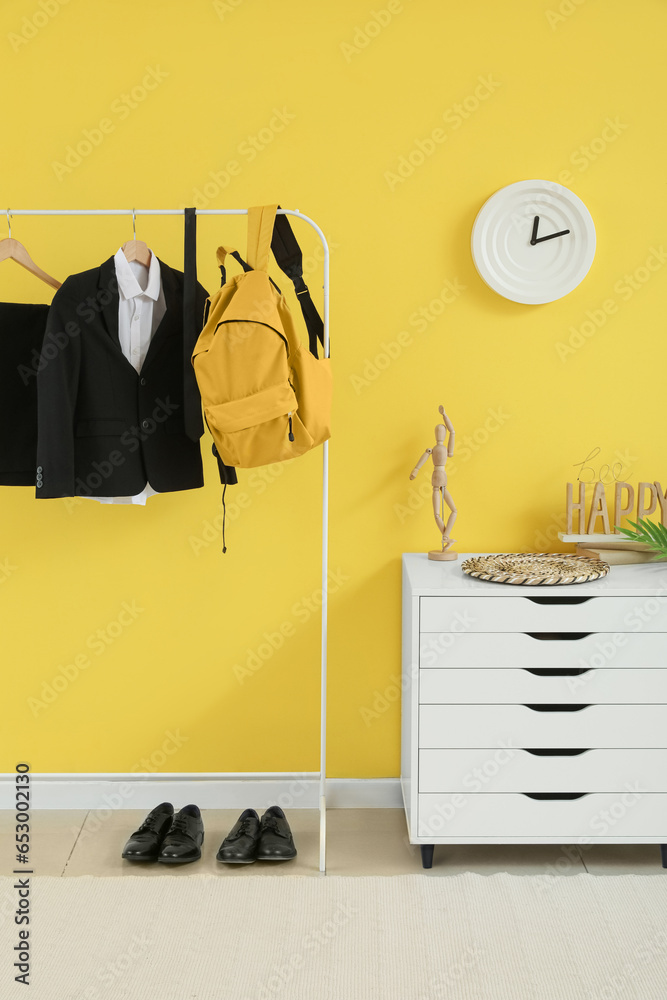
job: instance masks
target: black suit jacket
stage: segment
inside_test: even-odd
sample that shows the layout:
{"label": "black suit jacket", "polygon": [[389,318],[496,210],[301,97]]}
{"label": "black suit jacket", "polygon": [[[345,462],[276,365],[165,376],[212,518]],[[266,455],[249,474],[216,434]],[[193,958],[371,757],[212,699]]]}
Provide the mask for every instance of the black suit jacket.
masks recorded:
{"label": "black suit jacket", "polygon": [[[37,498],[76,496],[130,496],[141,492],[147,482],[159,493],[202,487],[203,475],[199,441],[186,436],[184,424],[186,397],[195,385],[188,358],[194,345],[184,345],[183,320],[183,274],[159,261],[166,306],[165,315],[154,333],[140,374],[122,354],[118,333],[119,296],[113,256],[99,267],[68,277],[52,300],[42,350],[38,380]],[[202,318],[207,292],[197,284],[197,311]]]}

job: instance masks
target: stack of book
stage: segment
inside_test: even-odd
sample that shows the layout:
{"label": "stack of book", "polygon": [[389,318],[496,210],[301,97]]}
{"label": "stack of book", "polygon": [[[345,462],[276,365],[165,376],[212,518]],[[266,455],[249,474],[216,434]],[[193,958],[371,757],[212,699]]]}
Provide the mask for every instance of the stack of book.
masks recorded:
{"label": "stack of book", "polygon": [[559,531],[559,537],[563,542],[576,543],[576,554],[584,556],[600,559],[611,565],[626,565],[650,562],[654,560],[656,554],[649,549],[644,543],[633,541],[620,535],[599,533],[591,534],[567,534]]}

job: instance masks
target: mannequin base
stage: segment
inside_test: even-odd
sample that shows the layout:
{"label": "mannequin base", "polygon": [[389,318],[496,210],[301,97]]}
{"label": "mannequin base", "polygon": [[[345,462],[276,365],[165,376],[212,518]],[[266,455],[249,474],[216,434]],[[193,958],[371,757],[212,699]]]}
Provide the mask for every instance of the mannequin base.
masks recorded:
{"label": "mannequin base", "polygon": [[458,557],[458,553],[448,550],[443,551],[441,550],[432,550],[428,552],[428,559],[435,561],[455,561]]}

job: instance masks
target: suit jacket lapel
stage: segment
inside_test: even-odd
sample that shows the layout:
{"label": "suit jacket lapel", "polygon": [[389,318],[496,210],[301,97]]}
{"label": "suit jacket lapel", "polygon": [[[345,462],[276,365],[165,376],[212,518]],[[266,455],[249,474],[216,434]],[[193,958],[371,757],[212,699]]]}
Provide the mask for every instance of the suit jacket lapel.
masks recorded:
{"label": "suit jacket lapel", "polygon": [[182,298],[179,294],[175,275],[172,269],[158,258],[160,266],[162,287],[165,299],[165,312],[151,339],[147,354],[142,367],[143,372],[152,362],[157,353],[168,338],[170,333],[179,328],[178,324],[182,322]]}
{"label": "suit jacket lapel", "polygon": [[115,269],[114,257],[112,256],[101,265],[99,269],[97,300],[101,308],[102,320],[108,334],[120,352],[120,346],[118,325],[119,303],[119,292]]}

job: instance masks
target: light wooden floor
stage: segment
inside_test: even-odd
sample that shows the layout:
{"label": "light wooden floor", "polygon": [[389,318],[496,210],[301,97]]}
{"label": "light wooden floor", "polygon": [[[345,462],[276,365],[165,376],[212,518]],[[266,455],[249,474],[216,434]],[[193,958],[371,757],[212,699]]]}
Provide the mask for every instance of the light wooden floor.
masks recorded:
{"label": "light wooden floor", "polygon": [[[293,862],[281,864],[259,863],[243,866],[226,866],[215,862],[215,851],[238,817],[237,810],[203,810],[206,833],[202,860],[189,865],[132,864],[119,857],[126,839],[144,818],[144,811],[127,810],[88,812],[81,810],[44,810],[32,812],[32,865],[35,875],[71,876],[75,875],[169,877],[214,872],[222,876],[241,878],[248,874],[289,876],[318,874],[318,813],[314,810],[291,810],[288,815],[299,854]],[[568,876],[588,871],[594,874],[667,874],[661,865],[658,845],[567,846],[563,845],[460,846],[436,847],[433,869],[424,874],[434,877],[470,872],[486,875],[503,872],[520,875]],[[338,875],[394,875],[422,872],[419,848],[407,843],[404,812],[397,809],[336,809],[328,811],[328,873]],[[0,874],[6,875],[19,867],[14,858],[14,815],[9,811],[0,811]]]}

